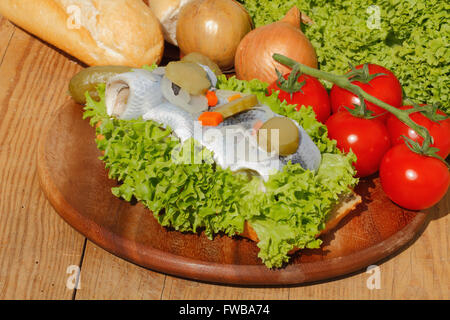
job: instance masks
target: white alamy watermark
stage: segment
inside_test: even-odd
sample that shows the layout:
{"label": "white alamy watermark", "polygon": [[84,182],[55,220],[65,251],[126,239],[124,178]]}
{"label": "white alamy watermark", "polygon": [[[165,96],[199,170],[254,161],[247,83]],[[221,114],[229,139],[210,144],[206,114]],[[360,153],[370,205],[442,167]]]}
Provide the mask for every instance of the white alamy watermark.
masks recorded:
{"label": "white alamy watermark", "polygon": [[68,29],[80,29],[81,27],[81,9],[79,6],[75,5],[71,5],[66,8],[66,13],[70,15],[69,16],[66,24]]}
{"label": "white alamy watermark", "polygon": [[381,29],[381,10],[379,6],[375,5],[372,5],[367,8],[366,13],[370,14],[369,15],[369,18],[368,18],[366,23],[367,27],[371,30],[377,29]]}
{"label": "white alamy watermark", "polygon": [[171,155],[173,163],[191,165],[192,164],[211,163],[212,159],[208,158],[208,154],[202,151],[203,147],[214,152],[215,156],[221,160],[221,165],[227,167],[239,162],[256,163],[278,158],[280,149],[279,129],[249,129],[247,130],[240,126],[229,126],[218,128],[204,128],[199,121],[195,121],[194,126],[193,140],[201,142],[199,145],[185,144],[173,150]]}
{"label": "white alamy watermark", "polygon": [[369,290],[380,289],[381,289],[381,271],[379,266],[375,265],[369,265],[371,266],[367,267],[366,272],[367,274],[371,274],[367,280],[366,285]]}
{"label": "white alamy watermark", "polygon": [[66,287],[71,290],[76,289],[81,289],[81,270],[79,266],[77,265],[71,265],[66,269],[66,273],[70,275],[67,279],[66,283]]}

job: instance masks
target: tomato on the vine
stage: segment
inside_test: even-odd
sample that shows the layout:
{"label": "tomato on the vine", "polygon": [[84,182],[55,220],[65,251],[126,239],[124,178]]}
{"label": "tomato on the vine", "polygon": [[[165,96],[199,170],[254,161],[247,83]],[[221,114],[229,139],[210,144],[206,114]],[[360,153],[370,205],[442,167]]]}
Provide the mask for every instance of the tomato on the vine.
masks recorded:
{"label": "tomato on the vine", "polygon": [[[280,89],[280,79],[271,84],[268,88],[268,94],[271,95],[275,91],[280,91],[278,98],[281,102],[285,101],[291,105],[297,105],[297,111],[303,106],[311,106],[315,112],[317,120],[323,123],[329,118],[331,112],[330,99],[327,91],[320,81],[317,79],[308,75],[299,75],[297,81],[298,90],[294,92],[285,91],[282,84]],[[283,76],[287,84],[287,81],[292,74],[290,73]]]}
{"label": "tomato on the vine", "polygon": [[356,155],[357,159],[354,165],[357,172],[357,176],[364,177],[371,175],[377,172],[381,161],[384,155],[389,149],[391,145],[387,129],[384,123],[377,119],[366,119],[353,116],[347,111],[342,111],[332,115],[326,123],[329,137],[337,141],[337,146],[341,151],[348,152],[351,150]]}
{"label": "tomato on the vine", "polygon": [[418,154],[412,151],[404,143],[395,146],[386,153],[381,163],[380,170],[380,178],[383,189],[387,195],[393,202],[409,210],[423,210],[431,207],[440,201],[446,193],[448,189],[450,181],[450,176],[448,168],[441,160],[431,157]]}
{"label": "tomato on the vine", "polygon": [[[419,125],[425,127],[433,138],[434,142],[431,146],[439,149],[438,155],[445,159],[450,154],[450,118],[445,119],[438,121],[434,121],[428,118],[420,112],[416,112],[409,115],[412,120]],[[398,119],[398,118],[391,114],[387,121],[387,127],[390,135],[391,141],[393,145],[405,143],[402,135],[420,143],[423,143],[423,138],[420,136],[412,129]],[[399,108],[403,110],[411,109],[412,105]],[[444,112],[438,110],[437,115],[445,116]]]}
{"label": "tomato on the vine", "polygon": [[[373,76],[381,73],[366,83],[359,81],[352,81],[353,84],[361,88],[370,95],[396,108],[402,106],[403,97],[401,84],[395,75],[389,70],[381,66],[374,64],[368,64],[368,73]],[[330,93],[332,112],[335,113],[347,107],[354,110],[354,104],[359,105],[361,104],[359,97],[351,92],[341,88],[334,84]],[[370,102],[365,101],[368,109],[374,112],[373,115],[382,115],[379,119],[386,120],[389,114],[382,108]],[[363,69],[364,65],[355,66],[355,69],[359,70]]]}

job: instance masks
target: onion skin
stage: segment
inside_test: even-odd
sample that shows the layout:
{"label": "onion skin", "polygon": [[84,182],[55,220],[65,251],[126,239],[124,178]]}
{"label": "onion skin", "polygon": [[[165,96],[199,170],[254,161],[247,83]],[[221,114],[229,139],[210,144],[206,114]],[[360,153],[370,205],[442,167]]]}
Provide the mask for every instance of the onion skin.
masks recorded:
{"label": "onion skin", "polygon": [[232,0],[194,0],[184,6],[181,10],[177,26],[177,41],[182,53],[187,54],[194,52],[200,53],[206,56],[219,65],[223,72],[232,69],[234,65],[235,55],[238,46],[243,37],[252,30],[251,18],[243,7],[238,3]]}
{"label": "onion skin", "polygon": [[246,80],[258,79],[269,84],[278,79],[275,69],[277,69],[283,74],[290,72],[290,69],[273,60],[272,56],[276,53],[290,57],[296,61],[313,68],[318,68],[318,63],[317,56],[314,48],[307,37],[303,33],[300,28],[301,14],[297,7],[291,9],[283,20],[264,26],[257,28],[246,35],[239,45],[235,58],[235,66],[237,79]]}

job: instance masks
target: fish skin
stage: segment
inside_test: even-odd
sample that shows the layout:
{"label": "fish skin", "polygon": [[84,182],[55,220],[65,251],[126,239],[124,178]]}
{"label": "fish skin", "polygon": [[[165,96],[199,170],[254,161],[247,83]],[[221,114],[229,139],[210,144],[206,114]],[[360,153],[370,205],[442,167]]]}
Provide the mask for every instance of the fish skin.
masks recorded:
{"label": "fish skin", "polygon": [[198,63],[204,70],[207,74],[208,78],[211,83],[211,85],[214,89],[217,85],[218,79],[214,72],[208,66]]}
{"label": "fish skin", "polygon": [[284,165],[280,160],[278,156],[269,154],[258,146],[255,135],[252,135],[250,131],[241,125],[227,125],[218,127],[203,127],[202,132],[200,137],[193,136],[198,141],[206,148],[213,152],[213,159],[221,168],[225,169],[229,168],[231,171],[236,172],[242,170],[251,170],[257,172],[266,182],[270,175],[277,171],[281,170]]}
{"label": "fish skin", "polygon": [[147,113],[151,108],[159,105],[164,102],[160,87],[161,85],[161,78],[155,75],[151,72],[143,69],[135,69],[134,71],[121,74],[113,77],[108,81],[105,94],[106,100],[106,106],[108,115],[113,115],[120,90],[125,88],[129,88],[129,94],[127,98],[126,104],[123,105],[124,111],[117,117],[122,120],[128,120],[137,119]]}
{"label": "fish skin", "polygon": [[263,109],[258,107],[254,107],[254,108],[244,112],[238,114],[226,119],[222,122],[220,126],[240,125],[247,129],[247,130],[251,130],[254,126],[255,122],[260,121],[264,122],[268,120],[274,116],[274,113],[269,113]]}
{"label": "fish skin", "polygon": [[299,129],[300,141],[299,147],[295,153],[291,155],[283,157],[280,156],[280,160],[286,165],[290,160],[293,164],[298,163],[306,170],[315,171],[319,169],[322,159],[321,152],[304,129],[294,121],[293,121]]}
{"label": "fish skin", "polygon": [[[239,125],[230,125],[219,127],[205,127],[195,120],[191,114],[181,108],[173,105],[167,101],[162,104],[152,108],[143,117],[144,120],[151,120],[170,127],[182,143],[191,138],[195,139],[204,147],[213,153],[213,159],[222,169],[229,169],[234,172],[245,169],[256,171],[266,182],[270,175],[283,167],[283,165],[278,156],[269,154],[257,146],[256,138],[250,134],[248,130],[244,127]],[[239,158],[240,153],[236,153],[236,157],[230,158],[230,151],[235,149],[240,150],[248,150],[248,152],[259,152],[256,154],[258,161],[250,161],[253,159]],[[227,138],[226,131],[235,129],[239,140],[236,144],[234,139]],[[199,129],[198,134],[195,134],[195,123]],[[211,140],[212,136],[218,139]]]}
{"label": "fish skin", "polygon": [[165,76],[165,67],[158,67],[152,71],[152,74],[156,75],[162,78],[163,77]]}
{"label": "fish skin", "polygon": [[[299,147],[295,153],[286,157],[281,156],[279,157],[284,166],[286,164],[290,161],[294,164],[299,163],[305,170],[315,171],[319,168],[321,161],[321,152],[304,129],[296,121],[292,120],[299,130],[300,142]],[[259,121],[265,122],[275,116],[282,116],[268,110],[265,108],[256,107],[254,108],[236,115],[225,120],[221,125],[224,127],[232,125],[242,125],[245,129],[249,130],[253,129],[255,123]]]}
{"label": "fish skin", "polygon": [[195,121],[191,114],[181,108],[171,104],[167,100],[161,104],[155,107],[151,108],[148,112],[143,115],[143,120],[151,120],[169,127],[173,130],[174,133],[181,141],[183,143],[194,136],[194,123]]}

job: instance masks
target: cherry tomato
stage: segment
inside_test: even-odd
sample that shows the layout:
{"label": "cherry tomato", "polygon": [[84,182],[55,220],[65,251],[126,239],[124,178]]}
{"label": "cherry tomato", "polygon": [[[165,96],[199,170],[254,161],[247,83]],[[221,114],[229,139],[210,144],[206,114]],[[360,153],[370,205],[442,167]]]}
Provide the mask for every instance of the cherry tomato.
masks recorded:
{"label": "cherry tomato", "polygon": [[383,189],[390,199],[397,204],[409,210],[423,210],[431,207],[440,201],[444,196],[449,188],[450,178],[449,170],[443,162],[434,158],[417,154],[412,151],[404,144],[400,144],[395,146],[387,152],[382,161],[380,168],[380,178]]}
{"label": "cherry tomato", "polygon": [[[436,122],[429,119],[420,112],[411,113],[410,117],[414,122],[423,127],[427,128],[434,140],[433,146],[441,150],[436,153],[445,159],[450,154],[450,118]],[[393,115],[391,114],[388,118],[387,123],[387,127],[390,135],[391,141],[393,145],[405,143],[401,136],[403,135],[421,143],[423,142],[423,138]],[[412,106],[405,106],[400,108],[401,109],[406,110],[412,108]],[[443,112],[438,110],[438,114],[445,115]]]}
{"label": "cherry tomato", "polygon": [[[299,83],[305,82],[300,91],[293,93],[291,98],[291,94],[280,89],[276,81],[268,87],[268,92],[270,96],[274,90],[280,92],[278,97],[280,101],[287,101],[288,104],[297,105],[297,111],[303,106],[311,106],[315,112],[317,120],[323,123],[327,120],[331,112],[330,99],[327,91],[320,81],[315,78],[308,75],[301,75],[298,79]],[[283,76],[286,80],[291,74],[287,74]]]}
{"label": "cherry tomato", "polygon": [[[402,106],[403,95],[400,83],[396,77],[392,72],[385,68],[375,64],[368,64],[369,72],[370,75],[381,73],[385,74],[376,77],[367,83],[363,83],[358,81],[354,81],[351,83],[358,86],[361,88],[367,93],[392,106],[397,108]],[[354,94],[333,84],[330,94],[332,112],[335,113],[346,107],[354,110],[354,104],[359,105],[361,100]],[[367,108],[375,113],[373,114],[376,115],[385,114],[379,118],[386,121],[389,114],[388,112],[382,108],[372,103],[366,101]],[[362,69],[364,65],[360,65],[355,68],[358,69]]]}
{"label": "cherry tomato", "polygon": [[370,119],[359,118],[352,115],[347,111],[341,111],[331,116],[326,123],[329,137],[337,141],[337,146],[341,151],[348,152],[352,150],[357,157],[355,168],[359,177],[365,177],[377,172],[381,161],[384,155],[389,149],[391,145],[387,129],[384,123],[377,119]]}

